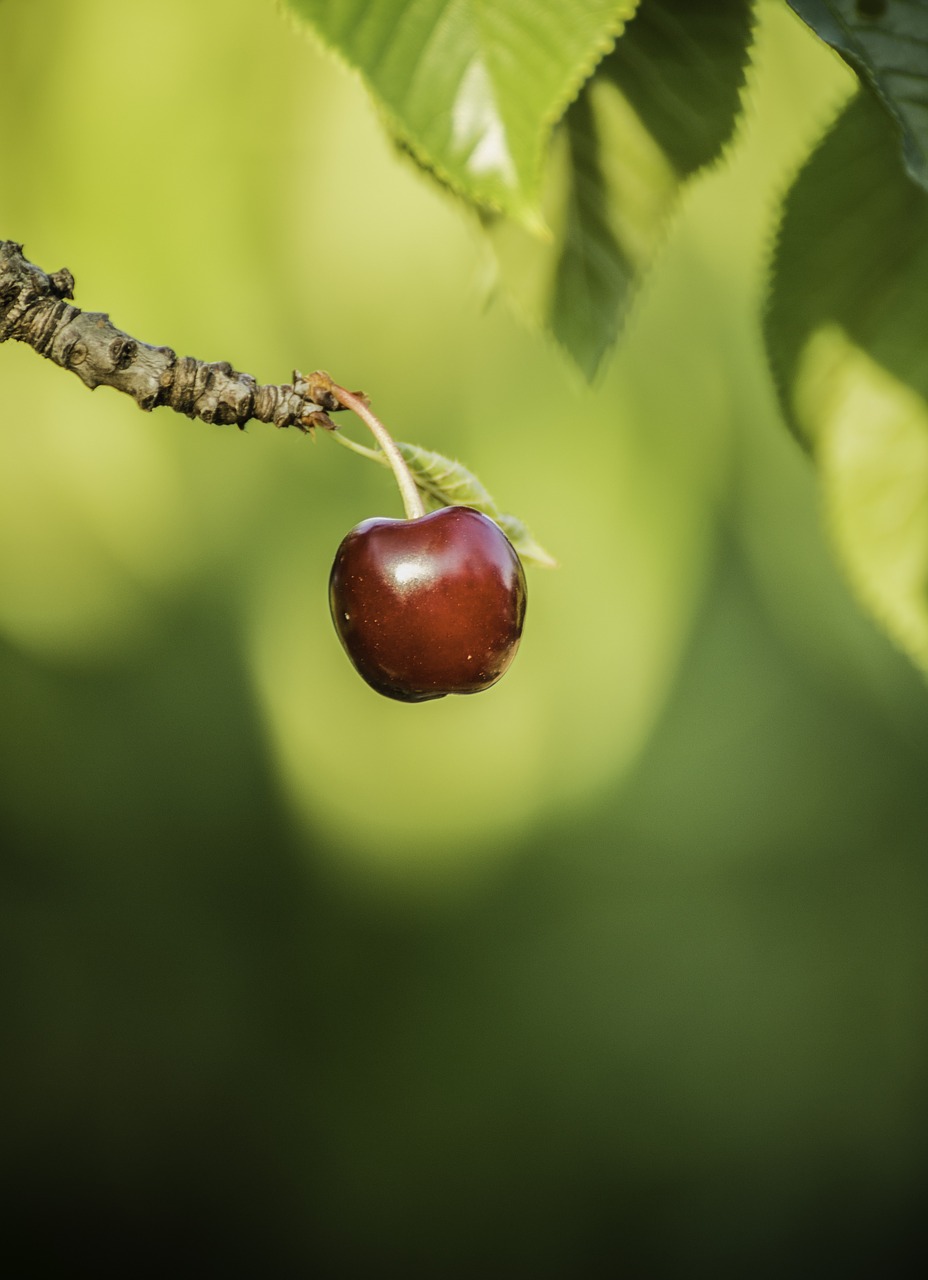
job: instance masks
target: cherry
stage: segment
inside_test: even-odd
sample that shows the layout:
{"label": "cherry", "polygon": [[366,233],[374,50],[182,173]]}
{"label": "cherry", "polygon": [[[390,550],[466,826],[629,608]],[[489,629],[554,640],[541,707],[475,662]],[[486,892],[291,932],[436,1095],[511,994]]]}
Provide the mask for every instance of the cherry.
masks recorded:
{"label": "cherry", "polygon": [[473,508],[452,506],[412,519],[372,518],[350,530],[338,548],[330,578],[330,605],[335,628],[352,663],[365,681],[381,694],[401,701],[412,702],[482,691],[497,682],[511,663],[520,642],[526,604],[525,577],[519,557],[497,524]]}

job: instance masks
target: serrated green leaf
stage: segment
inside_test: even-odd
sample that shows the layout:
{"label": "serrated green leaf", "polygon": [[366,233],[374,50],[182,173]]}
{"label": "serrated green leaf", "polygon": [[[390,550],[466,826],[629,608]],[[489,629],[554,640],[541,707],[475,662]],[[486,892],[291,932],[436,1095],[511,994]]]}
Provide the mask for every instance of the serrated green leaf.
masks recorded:
{"label": "serrated green leaf", "polygon": [[823,40],[834,48],[874,89],[901,129],[905,164],[911,177],[928,191],[928,12],[928,0],[788,0],[792,8]]}
{"label": "serrated green leaf", "polygon": [[554,234],[546,245],[501,222],[492,229],[503,278],[529,316],[550,330],[590,381],[618,336],[638,278],[657,250],[683,181],[720,154],[735,125],[751,32],[751,0],[643,0],[637,14],[564,117],[549,168],[543,207]]}
{"label": "serrated green leaf", "polygon": [[818,432],[815,415],[803,412],[797,394],[809,379],[799,382],[800,366],[807,346],[820,327],[836,324],[902,381],[908,381],[921,395],[928,395],[928,365],[924,353],[924,336],[928,319],[928,200],[922,191],[904,177],[892,153],[893,126],[868,92],[860,92],[845,109],[802,172],[786,199],[773,266],[766,320],[767,343],[788,416],[807,446],[814,449]]}
{"label": "serrated green leaf", "polygon": [[556,560],[538,544],[522,521],[511,515],[501,512],[495,501],[477,477],[460,463],[439,454],[405,442],[397,442],[397,446],[412,474],[417,486],[432,509],[448,505],[463,505],[472,507],[491,518],[501,527],[520,556],[546,567],[556,567]]}
{"label": "serrated green leaf", "polygon": [[787,414],[817,462],[832,539],[859,597],[900,645],[928,674],[928,361],[923,350],[928,324],[928,195],[908,179],[892,152],[894,125],[870,92],[862,92],[846,109],[801,174],[787,200],[774,266],[766,327],[768,347]]}
{"label": "serrated green leaf", "polygon": [[465,198],[528,222],[537,221],[543,156],[552,127],[635,9],[638,0],[286,0],[330,47],[358,71],[385,111],[393,131],[421,163]]}

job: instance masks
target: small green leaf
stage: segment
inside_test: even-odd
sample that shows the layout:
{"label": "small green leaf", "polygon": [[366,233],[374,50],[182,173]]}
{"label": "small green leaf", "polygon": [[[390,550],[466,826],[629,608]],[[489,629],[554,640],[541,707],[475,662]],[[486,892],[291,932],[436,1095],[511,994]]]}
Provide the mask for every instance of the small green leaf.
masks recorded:
{"label": "small green leaf", "polygon": [[504,280],[530,318],[549,329],[590,381],[617,338],[637,281],[659,246],[683,181],[718,156],[732,132],[740,106],[740,92],[751,34],[751,0],[643,0],[636,16],[568,111],[559,131],[547,178],[543,208],[553,235],[547,243],[532,241],[518,228],[498,223],[492,232]]}
{"label": "small green leaf", "polygon": [[928,195],[908,179],[893,152],[894,125],[871,92],[863,90],[844,112],[803,171],[788,198],[774,264],[766,328],[768,347],[787,416],[816,459],[830,531],[845,569],[861,600],[912,658],[928,673],[928,365],[924,350],[928,321]]}
{"label": "small green leaf", "polygon": [[537,225],[543,156],[552,127],[634,11],[638,0],[288,0],[290,7],[307,20],[322,40],[360,73],[385,112],[392,130],[421,164],[469,200]]}
{"label": "small green leaf", "polygon": [[403,442],[396,442],[398,448],[431,509],[449,505],[463,505],[475,508],[495,521],[507,536],[515,549],[522,557],[545,567],[556,567],[556,561],[536,542],[523,522],[513,516],[501,512],[491,495],[477,478],[461,464],[434,452]]}
{"label": "small green leaf", "polygon": [[923,0],[789,0],[791,7],[823,40],[834,48],[870,84],[898,124],[902,133],[904,161],[911,177],[928,190],[928,4]]}

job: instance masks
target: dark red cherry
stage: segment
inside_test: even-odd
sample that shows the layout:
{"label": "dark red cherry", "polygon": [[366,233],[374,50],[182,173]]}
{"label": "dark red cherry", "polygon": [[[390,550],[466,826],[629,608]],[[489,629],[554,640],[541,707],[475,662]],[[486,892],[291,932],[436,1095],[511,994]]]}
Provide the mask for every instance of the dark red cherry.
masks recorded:
{"label": "dark red cherry", "polygon": [[525,577],[519,557],[497,524],[472,508],[451,506],[414,520],[378,518],[366,520],[348,533],[338,549],[330,577],[330,605],[335,628],[353,665],[370,686],[388,697],[410,702],[482,691],[497,682],[512,661],[520,641],[526,605]]}

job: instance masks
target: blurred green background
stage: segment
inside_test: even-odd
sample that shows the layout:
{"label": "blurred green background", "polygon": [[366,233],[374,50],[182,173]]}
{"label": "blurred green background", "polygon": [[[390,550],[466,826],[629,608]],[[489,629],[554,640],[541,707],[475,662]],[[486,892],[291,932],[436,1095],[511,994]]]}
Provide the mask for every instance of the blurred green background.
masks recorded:
{"label": "blurred green background", "polygon": [[553,347],[487,298],[487,255],[469,218],[393,152],[358,82],[318,50],[270,0],[125,5],[114,0],[0,0],[0,231],[47,270],[71,267],[82,307],[107,310],[130,334],[279,381],[317,366],[366,391],[396,436],[463,459],[561,560],[558,572],[531,571],[524,645],[506,680],[486,696],[409,706],[379,699],[352,672],[327,618],[326,579],[337,542],[362,517],[400,512],[389,476],[332,445],[256,425],[244,433],[139,410],[8,343],[0,351],[0,1140],[8,1253],[25,1241],[34,1260],[208,1264],[260,1273],[384,1274],[615,1275],[777,1274],[801,1260],[815,1273],[869,1274],[920,1234],[926,1154],[928,842],[928,697],[922,683],[851,602],[825,545],[812,473],[779,419],[758,333],[763,279],[779,198],[824,124],[853,90],[852,76],[775,0],[764,0],[741,128],[724,161],[689,190],[606,379],[585,390]]}

